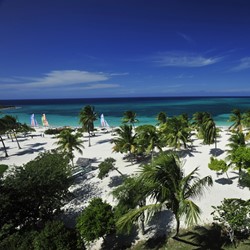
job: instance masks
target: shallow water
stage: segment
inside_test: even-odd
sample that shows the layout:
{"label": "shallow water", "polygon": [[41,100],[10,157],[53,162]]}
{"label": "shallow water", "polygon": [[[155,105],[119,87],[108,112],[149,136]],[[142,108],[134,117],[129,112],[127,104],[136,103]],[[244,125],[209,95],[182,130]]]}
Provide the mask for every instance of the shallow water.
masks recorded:
{"label": "shallow water", "polygon": [[[205,111],[211,113],[218,126],[229,126],[230,124],[228,120],[231,112],[234,108],[238,108],[243,111],[250,109],[250,97],[157,97],[143,98],[126,98],[82,99],[69,99],[37,100],[4,100],[0,101],[0,104],[5,105],[13,105],[19,108],[12,110],[3,110],[1,115],[8,114],[15,116],[20,122],[30,124],[30,117],[34,112],[38,124],[41,125],[41,117],[43,113],[45,113],[48,121],[51,126],[80,126],[79,121],[79,111],[86,105],[94,106],[99,118],[102,112],[110,126],[117,126],[121,125],[121,120],[124,112],[128,110],[132,110],[136,112],[139,121],[138,125],[147,124],[151,124],[155,125],[157,123],[156,118],[157,114],[162,111],[167,113],[168,116],[178,115],[183,113],[187,113],[191,119],[193,113],[200,111]],[[95,122],[95,126],[100,126],[100,118]]]}

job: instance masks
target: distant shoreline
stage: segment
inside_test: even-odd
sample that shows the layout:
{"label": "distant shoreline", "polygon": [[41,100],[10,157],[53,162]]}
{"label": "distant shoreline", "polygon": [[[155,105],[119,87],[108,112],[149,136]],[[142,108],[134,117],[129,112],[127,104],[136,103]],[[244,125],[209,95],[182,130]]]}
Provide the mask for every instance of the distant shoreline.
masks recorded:
{"label": "distant shoreline", "polygon": [[0,110],[5,110],[14,109],[18,109],[16,108],[18,107],[14,106],[0,105]]}

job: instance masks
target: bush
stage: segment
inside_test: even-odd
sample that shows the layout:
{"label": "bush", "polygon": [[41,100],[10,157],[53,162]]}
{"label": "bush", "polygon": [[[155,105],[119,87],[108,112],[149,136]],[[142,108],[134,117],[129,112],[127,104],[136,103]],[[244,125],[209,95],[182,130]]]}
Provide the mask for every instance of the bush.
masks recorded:
{"label": "bush", "polygon": [[90,201],[90,202],[89,206],[85,208],[82,214],[78,217],[77,222],[77,229],[81,237],[87,242],[91,242],[99,238],[109,234],[113,232],[115,228],[114,214],[112,208],[112,206],[105,202],[103,202],[101,198],[95,198]]}
{"label": "bush", "polygon": [[66,130],[71,130],[72,132],[72,129],[70,128],[64,127],[59,128],[47,129],[44,133],[48,135],[55,135],[60,134],[63,130],[68,129]]}
{"label": "bush", "polygon": [[8,165],[2,164],[0,164],[0,178],[3,176],[4,172],[8,169]]}

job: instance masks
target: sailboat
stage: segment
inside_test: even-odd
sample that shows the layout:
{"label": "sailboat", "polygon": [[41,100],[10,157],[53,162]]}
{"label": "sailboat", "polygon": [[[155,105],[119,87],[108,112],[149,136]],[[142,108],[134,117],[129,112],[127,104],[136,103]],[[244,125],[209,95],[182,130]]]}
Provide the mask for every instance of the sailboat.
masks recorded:
{"label": "sailboat", "polygon": [[49,123],[48,122],[45,114],[43,114],[41,119],[42,121],[42,123],[44,127],[48,127],[49,125]]}
{"label": "sailboat", "polygon": [[37,127],[38,125],[38,123],[36,119],[35,120],[35,116],[36,115],[32,114],[30,120],[31,118],[31,127]]}
{"label": "sailboat", "polygon": [[104,128],[109,128],[110,127],[108,123],[105,119],[103,114],[102,113],[100,117],[101,127]]}

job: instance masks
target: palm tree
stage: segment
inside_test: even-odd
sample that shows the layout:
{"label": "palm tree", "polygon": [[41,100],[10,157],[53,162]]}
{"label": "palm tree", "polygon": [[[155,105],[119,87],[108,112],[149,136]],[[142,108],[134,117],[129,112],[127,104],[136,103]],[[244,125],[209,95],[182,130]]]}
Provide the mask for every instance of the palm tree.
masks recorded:
{"label": "palm tree", "polygon": [[156,203],[148,205],[136,210],[135,209],[130,211],[119,219],[117,225],[121,227],[136,220],[141,212],[147,210],[153,211],[155,209],[165,206],[173,212],[176,220],[176,236],[178,236],[180,227],[180,218],[184,216],[186,225],[191,225],[198,222],[200,212],[200,208],[194,203],[193,199],[200,197],[203,193],[205,188],[213,184],[211,176],[207,176],[201,179],[198,177],[198,168],[195,168],[192,172],[185,176],[178,157],[176,155],[167,153],[162,153],[150,164],[141,167],[141,177],[143,182],[150,183],[150,188],[146,195],[148,197],[152,198]]}
{"label": "palm tree", "polygon": [[5,134],[7,129],[6,126],[6,125],[3,119],[1,117],[0,122],[0,139],[4,149],[5,155],[5,157],[8,157],[8,155],[6,147],[4,141],[2,137],[2,134]]}
{"label": "palm tree", "polygon": [[[123,184],[118,187],[111,192],[114,197],[118,202],[118,203],[115,209],[118,216],[118,218],[127,213],[129,210],[134,209],[138,207],[141,208],[146,205],[145,194],[147,193],[148,189],[147,183],[140,181],[142,180],[138,177],[129,177],[124,180]],[[144,226],[145,219],[145,215],[143,211],[138,217],[140,219],[141,225],[141,229],[143,235],[145,232],[145,224]],[[128,229],[131,229],[132,225],[132,223],[128,225]]]}
{"label": "palm tree", "polygon": [[192,124],[195,129],[197,130],[198,138],[203,139],[204,141],[205,133],[205,129],[207,121],[208,120],[211,118],[211,114],[207,112],[197,112],[193,114],[193,119],[192,117],[193,122]]}
{"label": "palm tree", "polygon": [[61,151],[62,151],[66,152],[67,156],[68,156],[72,163],[72,167],[74,167],[74,161],[73,163],[74,156],[73,151],[76,150],[81,154],[82,154],[82,152],[81,148],[84,148],[83,144],[82,146],[83,140],[81,140],[82,134],[78,132],[74,134],[73,135],[72,130],[66,129],[64,131],[63,129],[57,137],[58,141],[57,140],[56,144],[59,145],[57,149]]}
{"label": "palm tree", "polygon": [[227,151],[227,155],[226,160],[230,161],[229,165],[236,164],[239,169],[239,175],[241,171],[241,163],[238,158],[238,153],[240,152],[241,148],[245,148],[246,147],[245,138],[244,134],[241,132],[236,130],[230,137],[228,140],[230,142],[226,145],[230,148]]}
{"label": "palm tree", "polygon": [[122,122],[124,123],[128,123],[132,124],[133,128],[134,127],[134,123],[140,122],[138,121],[140,120],[136,119],[136,113],[134,111],[128,110],[130,111],[125,111],[123,115]]}
{"label": "palm tree", "polygon": [[158,122],[157,125],[161,125],[166,123],[167,121],[167,116],[165,112],[162,112],[158,113],[156,118]]}
{"label": "palm tree", "polygon": [[168,119],[167,123],[163,126],[162,125],[161,131],[164,133],[165,137],[166,144],[177,149],[181,149],[179,148],[183,145],[185,149],[186,147],[187,149],[188,145],[187,143],[191,142],[190,138],[191,136],[191,130],[189,127],[188,123],[180,116],[176,117],[173,117]]}
{"label": "palm tree", "polygon": [[242,115],[240,110],[238,109],[234,109],[230,112],[232,113],[229,118],[229,121],[234,123],[228,128],[230,129],[234,129],[232,130],[240,131],[241,133],[242,129]]}
{"label": "palm tree", "polygon": [[215,143],[215,148],[217,147],[216,142],[216,136],[217,134],[216,125],[212,117],[211,116],[204,119],[203,127],[204,139],[204,144],[209,144]]}
{"label": "palm tree", "polygon": [[156,148],[161,151],[162,151],[163,142],[159,136],[159,135],[155,126],[151,125],[140,125],[142,126],[138,126],[135,130],[137,134],[136,141],[138,146],[137,146],[139,151],[143,152],[141,153],[151,154],[152,160],[153,158],[153,152],[155,148]]}
{"label": "palm tree", "polygon": [[84,130],[88,132],[89,136],[89,146],[91,146],[90,139],[90,134],[94,129],[94,121],[97,120],[97,113],[95,111],[94,107],[88,105],[81,109],[79,116],[80,116],[80,123],[81,123]]}
{"label": "palm tree", "polygon": [[127,125],[125,124],[116,129],[117,137],[113,139],[112,143],[114,143],[113,150],[115,152],[125,153],[129,152],[129,156],[130,155],[136,152],[136,144],[135,137],[136,139],[136,134],[133,134],[133,130],[131,125]]}
{"label": "palm tree", "polygon": [[6,126],[7,131],[8,131],[13,134],[19,149],[21,149],[21,147],[17,138],[16,134],[18,130],[19,129],[20,129],[22,125],[20,125],[22,124],[16,121],[18,120],[14,117],[9,115],[6,115],[2,118]]}

